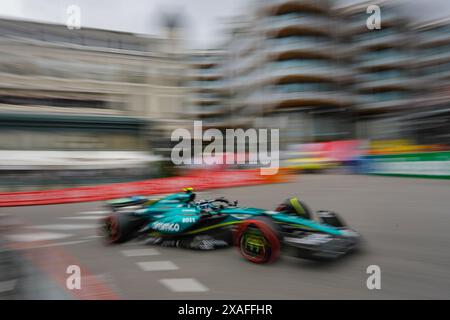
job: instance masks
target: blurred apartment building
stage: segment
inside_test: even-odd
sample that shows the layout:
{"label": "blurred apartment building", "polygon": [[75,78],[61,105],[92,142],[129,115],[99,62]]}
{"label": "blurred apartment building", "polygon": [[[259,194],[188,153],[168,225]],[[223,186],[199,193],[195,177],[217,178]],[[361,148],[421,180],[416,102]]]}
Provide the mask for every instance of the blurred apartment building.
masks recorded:
{"label": "blurred apartment building", "polygon": [[[357,121],[356,137],[366,139],[384,139],[407,138],[422,144],[449,144],[450,140],[449,104],[450,100],[450,21],[446,19],[428,22],[415,21],[405,16],[405,3],[378,0],[365,2],[357,5],[334,8],[335,14],[342,19],[340,33],[346,48],[345,54],[354,72],[353,84],[349,87],[355,99],[353,106]],[[365,10],[372,4],[378,4],[381,9],[381,30],[368,30],[365,25],[368,15]]]}
{"label": "blurred apartment building", "polygon": [[450,144],[450,18],[416,24],[413,29],[416,39],[413,46],[415,54],[414,68],[420,80],[420,97],[418,103],[421,106],[403,117],[403,121],[408,124],[407,130],[409,135],[415,137],[421,144],[436,143]]}
{"label": "blurred apartment building", "polygon": [[187,106],[188,114],[197,120],[202,120],[205,127],[214,127],[224,125],[223,119],[217,120],[217,115],[222,115],[227,111],[223,103],[226,96],[223,91],[222,81],[224,76],[220,67],[224,57],[224,52],[212,49],[193,52],[190,57],[190,70],[186,77],[187,82],[192,93],[189,98],[189,102]]}
{"label": "blurred apartment building", "polygon": [[[292,143],[327,141],[353,138],[370,139],[414,138],[423,141],[425,137],[435,143],[444,141],[446,133],[448,138],[448,121],[439,120],[444,114],[448,114],[449,30],[447,21],[422,24],[415,26],[398,3],[390,1],[375,1],[343,6],[338,1],[316,0],[254,0],[249,14],[228,20],[228,39],[220,49],[220,58],[214,53],[203,53],[204,61],[215,60],[214,64],[208,65],[207,72],[215,76],[203,78],[202,86],[214,91],[214,103],[208,104],[200,103],[197,109],[217,128],[249,127],[280,128],[280,142],[284,145]],[[381,29],[368,30],[366,23],[368,18],[367,7],[375,3],[381,7]]]}
{"label": "blurred apartment building", "polygon": [[[63,25],[4,19],[0,19],[0,148],[4,160],[8,151],[9,162],[2,161],[2,167],[10,163],[21,164],[21,168],[37,164],[62,165],[69,162],[77,168],[90,163],[98,168],[132,166],[150,160],[148,149],[159,136],[166,136],[172,129],[184,104],[185,92],[182,83],[185,70],[183,51],[177,45],[177,39],[168,37],[151,37],[129,33],[86,28],[70,30]],[[95,157],[103,151],[110,152],[102,156]],[[77,163],[75,159],[84,159],[84,163]],[[13,155],[22,158],[14,162]]]}
{"label": "blurred apartment building", "polygon": [[223,107],[200,108],[214,111],[214,127],[265,128],[280,128],[280,140],[282,144],[350,138],[353,134],[352,114],[350,109],[351,97],[342,88],[350,79],[351,73],[346,70],[337,48],[336,35],[333,29],[334,21],[327,1],[266,1],[260,0],[255,2],[251,14],[231,19],[227,24],[229,36],[222,49],[221,58],[214,66],[215,78],[210,80],[210,86],[224,98],[217,104]]}
{"label": "blurred apartment building", "polygon": [[[395,138],[404,134],[405,126],[398,118],[414,109],[416,105],[415,94],[421,85],[413,67],[414,61],[414,54],[411,44],[414,38],[408,20],[403,14],[402,8],[397,5],[387,1],[371,1],[345,7],[337,7],[333,9],[335,15],[339,20],[338,28],[344,53],[348,67],[353,73],[352,85],[348,87],[354,99],[352,105],[357,121],[357,138],[384,139]],[[369,30],[365,24],[370,15],[366,11],[369,5],[377,4],[381,9],[381,29]]]}

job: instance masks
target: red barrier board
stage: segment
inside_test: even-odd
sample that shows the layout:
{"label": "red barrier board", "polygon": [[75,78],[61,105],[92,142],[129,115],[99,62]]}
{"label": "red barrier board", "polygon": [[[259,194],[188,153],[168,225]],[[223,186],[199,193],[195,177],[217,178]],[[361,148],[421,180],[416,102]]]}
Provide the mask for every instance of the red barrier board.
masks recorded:
{"label": "red barrier board", "polygon": [[206,171],[199,171],[192,175],[145,180],[135,182],[121,183],[85,187],[67,188],[55,190],[43,190],[27,192],[6,192],[0,193],[0,207],[12,206],[39,205],[81,202],[97,201],[123,197],[134,195],[143,195],[162,194],[178,192],[184,187],[192,187],[197,190],[202,190],[216,188],[221,188],[279,182],[283,180],[278,176],[268,176],[260,175],[260,169],[254,170],[246,170],[216,171],[212,172]]}

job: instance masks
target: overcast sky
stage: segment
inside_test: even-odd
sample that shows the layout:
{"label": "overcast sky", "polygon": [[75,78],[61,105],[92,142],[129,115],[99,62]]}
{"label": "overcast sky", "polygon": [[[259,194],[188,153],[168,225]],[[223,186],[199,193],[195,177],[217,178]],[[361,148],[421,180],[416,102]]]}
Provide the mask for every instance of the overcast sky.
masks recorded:
{"label": "overcast sky", "polygon": [[[230,17],[244,12],[251,0],[1,0],[0,15],[65,24],[67,17],[66,9],[70,5],[74,4],[79,6],[81,10],[81,20],[82,26],[126,31],[149,34],[160,34],[160,21],[161,13],[172,11],[181,12],[184,17],[186,29],[186,39],[192,47],[202,48],[213,47],[222,39],[222,29],[221,18]],[[450,0],[405,0],[411,4],[409,14],[427,20],[434,18],[448,17],[450,12]],[[339,0],[346,2],[354,2],[359,0]]]}

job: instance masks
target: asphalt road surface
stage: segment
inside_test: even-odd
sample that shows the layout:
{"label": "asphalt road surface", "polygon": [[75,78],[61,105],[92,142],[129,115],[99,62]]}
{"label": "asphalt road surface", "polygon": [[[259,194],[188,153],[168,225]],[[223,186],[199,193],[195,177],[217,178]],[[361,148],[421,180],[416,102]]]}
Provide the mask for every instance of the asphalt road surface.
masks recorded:
{"label": "asphalt road surface", "polygon": [[[439,180],[349,175],[300,175],[291,183],[212,190],[201,194],[200,198],[224,196],[232,200],[237,199],[241,205],[274,209],[279,202],[291,196],[297,196],[308,204],[313,210],[330,209],[341,214],[348,224],[362,234],[366,242],[363,251],[330,263],[323,263],[285,257],[270,265],[255,265],[244,260],[234,248],[203,252],[172,248],[154,247],[135,242],[114,246],[105,246],[97,236],[96,223],[105,213],[101,202],[59,205],[6,208],[0,208],[0,212],[18,216],[27,225],[12,235],[15,242],[25,243],[40,261],[35,268],[42,269],[42,261],[54,268],[43,268],[48,274],[48,294],[39,296],[45,298],[80,298],[63,288],[53,289],[54,278],[67,278],[65,261],[77,261],[90,275],[82,274],[81,283],[88,277],[96,279],[120,298],[125,299],[392,299],[409,299],[450,298],[450,180]],[[381,268],[381,289],[369,290],[366,285],[367,269],[372,264]],[[62,254],[67,260],[60,260]]]}

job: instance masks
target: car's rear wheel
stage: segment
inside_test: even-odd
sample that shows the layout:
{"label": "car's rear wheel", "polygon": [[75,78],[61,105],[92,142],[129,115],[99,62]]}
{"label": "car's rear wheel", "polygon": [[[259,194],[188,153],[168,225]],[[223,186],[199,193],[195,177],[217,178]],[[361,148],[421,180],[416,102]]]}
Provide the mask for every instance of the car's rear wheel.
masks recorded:
{"label": "car's rear wheel", "polygon": [[123,214],[112,214],[105,218],[103,222],[102,229],[104,235],[108,243],[112,244],[121,243],[125,242],[133,238],[137,231],[145,222],[145,220],[139,217],[136,217],[132,215],[121,213]]}
{"label": "car's rear wheel", "polygon": [[242,256],[246,259],[251,262],[260,264],[273,262],[277,259],[280,253],[280,242],[276,230],[263,220],[249,220],[240,225],[236,233],[235,242]]}

